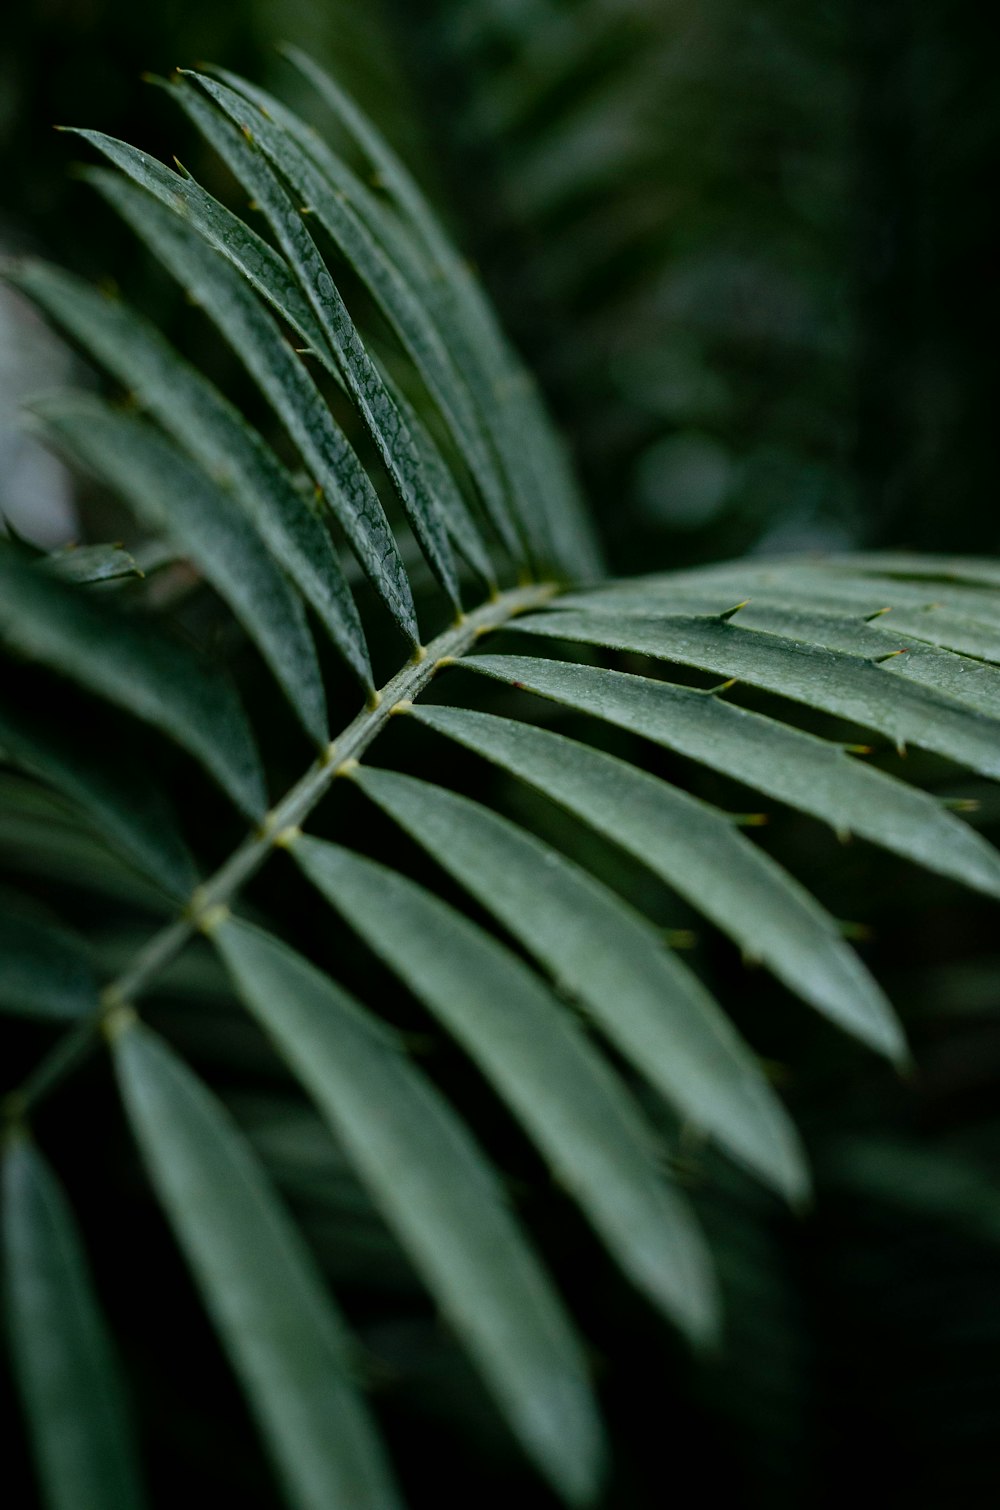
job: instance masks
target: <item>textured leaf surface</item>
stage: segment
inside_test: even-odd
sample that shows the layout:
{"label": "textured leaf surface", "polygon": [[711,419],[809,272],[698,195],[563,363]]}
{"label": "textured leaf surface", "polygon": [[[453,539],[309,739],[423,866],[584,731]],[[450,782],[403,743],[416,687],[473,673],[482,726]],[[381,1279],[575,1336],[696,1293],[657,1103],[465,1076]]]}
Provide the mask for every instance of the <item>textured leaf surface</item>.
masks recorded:
{"label": "textured leaf surface", "polygon": [[123,1386],[72,1213],[58,1182],[39,1151],[22,1134],[9,1143],[3,1158],[3,1212],[7,1321],[15,1375],[25,1410],[36,1463],[48,1510],[140,1510],[146,1502],[140,1484],[135,1450],[127,1418]]}
{"label": "textured leaf surface", "polygon": [[717,1138],[733,1155],[782,1191],[799,1190],[807,1183],[795,1133],[755,1059],[696,976],[665,947],[655,929],[611,890],[533,835],[467,798],[404,775],[359,765],[352,778],[550,970],[558,985],[576,996],[605,1034],[684,1116]]}
{"label": "textured leaf surface", "polygon": [[181,213],[166,209],[160,201],[118,175],[96,169],[86,175],[146,242],[223,334],[271,404],[300,453],[322,495],[322,501],[339,522],[370,581],[411,641],[418,638],[414,604],[401,558],[380,501],[368,477],[307,370],[271,318],[240,271],[192,229]]}
{"label": "textured leaf surface", "polygon": [[994,662],[1000,660],[1000,626],[996,593],[981,589],[939,588],[939,584],[898,582],[882,577],[856,575],[791,563],[778,563],[762,566],[749,562],[667,577],[637,579],[628,586],[643,594],[653,592],[661,605],[666,592],[677,605],[683,599],[705,611],[724,611],[750,597],[754,605],[797,612],[855,616],[866,620],[891,609],[891,629],[926,643]]}
{"label": "textured leaf surface", "polygon": [[210,244],[230,260],[286,320],[331,371],[337,370],[321,329],[294,275],[283,258],[260,236],[185,173],[174,172],[158,160],[120,140],[92,130],[71,128],[74,134],[87,141],[136,183],[178,214]]}
{"label": "textured leaf surface", "polygon": [[[467,1050],[536,1141],[558,1177],[577,1200],[627,1274],[699,1340],[711,1335],[717,1322],[711,1261],[685,1203],[669,1190],[656,1168],[654,1137],[622,1085],[542,982],[509,951],[436,897],[399,874],[338,846],[308,838],[297,841],[293,853],[308,877]],[[387,909],[392,918],[391,930],[381,925]]]}
{"label": "textured leaf surface", "polygon": [[245,718],[231,685],[204,660],[142,621],[115,613],[80,590],[69,588],[11,559],[10,553],[0,550],[0,636],[15,652],[67,676],[165,732],[194,755],[247,814],[258,817],[266,801],[260,767]]}
{"label": "textured leaf surface", "polygon": [[318,516],[265,443],[211,383],[180,358],[152,326],[120,300],[103,296],[81,281],[42,263],[21,263],[10,279],[73,335],[131,390],[136,401],[149,411],[215,482],[226,489],[228,512],[245,514],[248,530],[266,544],[315,611],[357,675],[370,688],[370,669],[363,635],[355,606],[327,533]]}
{"label": "textured leaf surface", "polygon": [[[498,444],[498,417],[505,407],[505,392],[490,381],[477,348],[470,343],[456,315],[450,288],[438,264],[430,259],[423,244],[384,198],[377,197],[313,129],[307,126],[270,95],[223,69],[213,70],[219,77],[261,108],[308,154],[326,187],[346,213],[359,220],[361,234],[376,241],[376,256],[388,258],[394,277],[401,277],[421,308],[423,320],[432,322],[432,340],[441,340],[470,392],[475,410],[473,421],[484,430],[492,448],[486,458],[480,458],[478,477],[484,509],[513,560],[522,561],[524,551],[509,496],[508,468]],[[414,438],[420,450],[420,439],[414,431]]]}
{"label": "textured leaf surface", "polygon": [[892,676],[869,659],[739,626],[731,621],[698,617],[641,617],[570,611],[535,616],[510,628],[550,637],[607,646],[692,666],[740,680],[804,704],[849,719],[888,735],[897,745],[911,744],[943,755],[988,776],[1000,777],[1000,720],[958,708],[946,698]]}
{"label": "textured leaf surface", "polygon": [[397,335],[443,418],[489,509],[494,516],[504,513],[504,493],[477,412],[460,371],[455,365],[418,292],[411,287],[343,195],[334,189],[288,127],[289,113],[263,91],[253,90],[260,105],[211,78],[195,75],[201,86],[242,130],[251,136],[359,275]]}
{"label": "textured leaf surface", "polygon": [[514,1224],[490,1167],[447,1105],[405,1060],[393,1038],[326,977],[282,944],[246,924],[227,921],[212,934],[241,993],[319,1105],[390,1225],[394,1228],[447,1317],[476,1362],[527,1450],[567,1498],[578,1503],[591,1498],[599,1475],[602,1452],[600,1432],[588,1390],[581,1352],[555,1293]]}
{"label": "textured leaf surface", "polygon": [[426,488],[414,443],[359,335],[342,298],[303,219],[261,151],[186,81],[172,90],[180,103],[265,215],[315,314],[326,344],[333,353],[340,376],[372,438],[418,540],[436,577],[456,605],[459,597],[453,557],[437,504]]}
{"label": "textured leaf surface", "polygon": [[132,1024],[115,1034],[114,1055],[123,1098],[150,1175],[279,1470],[289,1502],[303,1510],[388,1510],[399,1504],[374,1431],[352,1383],[340,1322],[307,1250],[279,1204],[249,1148],[221,1106],[164,1043],[145,1027]]}
{"label": "textured leaf surface", "polygon": [[840,936],[836,923],[800,885],[740,833],[729,817],[626,762],[552,732],[485,713],[416,704],[411,716],[464,744],[528,782],[633,854],[733,939],[753,958],[761,960],[800,996],[875,1047],[894,1056],[902,1054],[901,1036],[878,986]]}
{"label": "textured leaf surface", "polygon": [[727,702],[711,693],[608,670],[525,657],[475,656],[460,664],[605,720],[650,739],[827,822],[840,832],[856,834],[996,897],[1000,895],[1000,855],[978,835],[924,793],[856,760],[842,747]]}
{"label": "textured leaf surface", "polygon": [[[890,611],[867,618],[854,611],[813,612],[806,606],[770,606],[767,596],[750,598],[739,610],[738,628],[764,631],[772,635],[878,661],[883,674],[918,681],[986,714],[1000,716],[1000,671],[985,663],[948,650],[935,648],[903,630],[896,614]],[[675,595],[673,589],[647,590],[626,583],[581,594],[569,594],[558,600],[558,606],[594,613],[648,617],[689,613],[717,615],[735,608],[728,591],[691,593],[688,589]]]}
{"label": "textured leaf surface", "polygon": [[296,47],[285,49],[290,61],[303,73],[368,159],[378,179],[415,232],[431,265],[431,276],[423,289],[435,298],[439,326],[453,335],[455,357],[474,391],[509,480],[520,524],[540,561],[560,567],[568,575],[582,581],[601,574],[600,552],[559,443],[555,438],[532,381],[514,357],[478,284],[445,233],[414,179],[372,123],[333,79]]}
{"label": "textured leaf surface", "polygon": [[134,509],[152,527],[165,532],[194,563],[225,600],[260,651],[310,735],[320,744],[327,733],[325,696],[315,652],[300,600],[227,491],[210,479],[146,422],[118,413],[96,399],[72,395],[37,400],[33,409],[62,450],[95,472],[127,498]]}
{"label": "textured leaf surface", "polygon": [[411,433],[429,487],[437,501],[451,540],[458,552],[492,591],[497,588],[496,573],[482,536],[464,496],[453,476],[435,440],[399,387],[386,375],[387,386]]}

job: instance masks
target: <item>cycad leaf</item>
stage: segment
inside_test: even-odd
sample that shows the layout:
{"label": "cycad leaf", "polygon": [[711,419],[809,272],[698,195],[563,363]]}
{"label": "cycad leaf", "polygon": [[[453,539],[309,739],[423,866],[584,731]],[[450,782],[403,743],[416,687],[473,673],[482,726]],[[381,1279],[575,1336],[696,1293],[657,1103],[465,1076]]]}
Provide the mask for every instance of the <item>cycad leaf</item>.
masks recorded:
{"label": "cycad leaf", "polygon": [[386,384],[410,431],[429,487],[438,503],[451,540],[458,551],[491,591],[497,588],[497,573],[490,559],[485,543],[463,495],[435,441],[409,401],[395,383],[386,375]]}
{"label": "cycad leaf", "polygon": [[3,1218],[8,1329],[15,1375],[24,1405],[47,1510],[139,1510],[145,1503],[125,1406],[124,1391],[72,1213],[52,1170],[24,1134],[12,1136],[3,1158]]}
{"label": "cycad leaf", "polygon": [[288,47],[285,55],[307,78],[370,162],[380,183],[422,242],[431,273],[423,291],[435,301],[439,329],[450,334],[454,358],[470,382],[513,490],[518,518],[540,562],[557,567],[575,580],[587,580],[601,574],[600,551],[563,454],[528,374],[513,356],[488,303],[469,270],[448,239],[415,181],[378,131],[358,107],[323,70],[297,48]]}
{"label": "cycad leaf", "polygon": [[372,484],[308,372],[236,267],[190,228],[181,213],[165,209],[160,201],[116,174],[94,169],[86,176],[117,209],[215,323],[270,402],[310,470],[325,503],[340,524],[369,579],[409,639],[415,643],[419,637],[410,588],[394,537]]}
{"label": "cycad leaf", "polygon": [[818,602],[872,612],[871,604],[908,610],[913,615],[941,606],[957,615],[998,627],[1000,623],[1000,599],[995,587],[925,580],[907,581],[848,569],[845,560],[840,565],[806,562],[793,558],[773,563],[733,563],[701,572],[682,574],[682,580],[693,586],[719,586],[737,579],[747,584],[748,593],[760,590],[777,594],[788,593],[800,600],[811,596]]}
{"label": "cycad leaf", "polygon": [[898,745],[911,744],[941,754],[988,776],[1000,777],[1000,721],[960,709],[947,699],[891,676],[870,660],[742,627],[729,620],[707,617],[660,616],[653,618],[571,610],[535,616],[510,628],[556,638],[606,646],[692,666],[734,678],[885,733]]}
{"label": "cycad leaf", "polygon": [[[831,650],[879,661],[882,673],[922,683],[993,717],[1000,716],[1000,670],[950,650],[934,647],[904,630],[895,611],[880,611],[866,617],[856,610],[812,611],[802,603],[795,607],[772,606],[767,593],[739,605],[739,629],[751,629]],[[683,586],[677,596],[672,589],[646,590],[623,583],[582,594],[567,594],[557,602],[559,607],[643,618],[688,613],[717,617],[734,609],[728,589],[694,593]]]}
{"label": "cycad leaf", "polygon": [[78,740],[71,747],[59,722],[26,714],[21,708],[0,707],[0,758],[31,773],[71,800],[82,812],[104,840],[176,899],[187,898],[198,879],[190,856],[178,833],[168,806],[141,767],[132,761],[127,765],[92,755]]}
{"label": "cycad leaf", "polygon": [[335,191],[287,126],[289,113],[265,93],[241,84],[243,94],[203,75],[193,75],[208,94],[240,128],[256,142],[302,204],[306,205],[366,286],[397,335],[447,425],[456,446],[477,485],[491,517],[504,518],[507,507],[496,464],[482,430],[480,418],[463,379],[441,339],[418,292],[413,290],[342,194]]}
{"label": "cycad leaf", "polygon": [[655,593],[659,603],[650,611],[662,611],[663,595],[668,592],[676,607],[683,599],[709,612],[714,603],[721,612],[750,597],[756,605],[798,612],[870,617],[891,608],[893,630],[930,644],[993,661],[1000,661],[1000,608],[996,591],[913,583],[801,565],[795,561],[762,566],[750,562],[660,578],[637,579],[629,587],[644,595]]}
{"label": "cycad leaf", "polygon": [[67,676],[164,731],[196,757],[249,816],[259,817],[267,801],[251,733],[231,685],[205,661],[141,620],[115,612],[81,589],[68,587],[12,558],[10,552],[0,548],[0,638],[18,653]]}
{"label": "cycad leaf", "polygon": [[152,527],[167,534],[193,562],[226,601],[264,657],[311,737],[321,744],[327,735],[325,695],[314,648],[300,601],[231,496],[184,457],[182,453],[146,422],[119,412],[91,397],[68,394],[36,400],[32,407],[48,433],[69,456],[87,466],[128,499],[137,514]]}
{"label": "cycad leaf", "polygon": [[[451,361],[467,385],[474,402],[473,420],[495,448],[497,440],[498,418],[506,399],[488,379],[477,349],[469,343],[452,307],[454,302],[437,265],[428,260],[425,249],[392,207],[374,194],[316,133],[267,93],[223,69],[213,69],[215,74],[259,107],[309,155],[313,169],[346,212],[359,222],[361,232],[369,242],[374,238],[376,255],[390,263],[393,278],[401,277],[420,306],[423,320],[434,322],[432,339],[443,341]],[[496,450],[490,448],[486,470],[480,469],[480,483],[484,509],[510,556],[520,562],[525,550],[514,516],[505,476],[507,469]]]}
{"label": "cycad leaf", "polygon": [[211,246],[227,257],[303,339],[332,373],[338,372],[321,328],[289,265],[266,241],[188,176],[171,171],[162,163],[129,144],[99,132],[77,128],[66,128],[91,144],[139,186],[149,191],[156,199],[186,220]]}
{"label": "cycad leaf", "polygon": [[454,560],[437,504],[428,491],[413,441],[356,329],[345,304],[302,217],[268,163],[263,153],[185,80],[171,91],[196,125],[264,213],[289,264],[294,271],[323,332],[325,343],[334,355],[340,377],[374,441],[408,519],[436,577],[457,606],[459,599]]}
{"label": "cycad leaf", "polygon": [[[6,276],[73,335],[121,381],[215,482],[227,490],[229,514],[245,513],[248,534],[251,530],[266,544],[314,610],[366,688],[371,688],[371,673],[360,620],[328,534],[318,516],[258,434],[204,377],[180,358],[152,326],[120,300],[106,297],[79,280],[44,264],[26,262]],[[168,516],[179,523],[176,505]]]}
{"label": "cycad leaf", "polygon": [[303,1510],[389,1510],[399,1503],[373,1427],[351,1382],[342,1327],[315,1266],[242,1136],[209,1091],[155,1034],[133,1022],[115,1032],[113,1048],[123,1098],[149,1173],[280,1473],[289,1503]]}
{"label": "cycad leaf", "polygon": [[748,956],[766,963],[792,990],[872,1046],[897,1057],[902,1052],[900,1036],[882,992],[840,935],[833,919],[792,878],[742,835],[728,816],[623,761],[558,734],[490,714],[415,703],[412,717],[464,744],[528,782],[637,857],[741,946]]}
{"label": "cycad leaf", "polygon": [[515,656],[475,656],[461,664],[642,735],[827,822],[841,833],[854,833],[993,896],[1000,896],[1000,855],[976,833],[924,793],[856,760],[841,746],[724,701],[713,693],[593,667]]}
{"label": "cycad leaf", "polygon": [[[492,491],[483,498],[492,522],[511,557],[521,559],[526,542],[540,563],[551,564],[556,547],[550,515],[559,478],[548,477],[548,488],[539,487],[538,468],[532,466],[533,440],[544,415],[519,413],[531,388],[525,374],[512,359],[493,315],[410,175],[374,127],[334,81],[294,48],[287,55],[300,68],[371,163],[376,179],[402,213],[399,220],[369,194],[343,187],[344,167],[320,140],[313,142],[308,132],[298,136],[334,188],[353,204],[368,227],[419,292],[473,394],[481,422],[486,426],[505,475],[510,502],[505,505]],[[583,529],[577,552],[582,555],[593,548]],[[573,574],[585,577],[593,571],[593,556],[587,556],[586,568]]]}
{"label": "cycad leaf", "polygon": [[[299,865],[324,895],[465,1047],[538,1145],[627,1273],[698,1340],[711,1335],[717,1320],[712,1264],[684,1202],[670,1192],[656,1167],[653,1136],[619,1080],[540,979],[503,946],[436,897],[403,876],[354,853],[319,840],[302,838],[292,848]],[[791,1157],[782,1171],[793,1194],[801,1193],[804,1177]]]}
{"label": "cycad leaf", "polygon": [[0,1010],[41,1018],[72,1019],[96,1011],[98,1007],[97,984],[90,961],[81,941],[63,930],[21,915],[0,914]]}
{"label": "cycad leaf", "polygon": [[794,1130],[753,1056],[699,980],[662,943],[655,929],[611,890],[530,833],[464,797],[405,775],[360,765],[352,773],[353,779],[551,971],[560,987],[573,993],[609,1038],[679,1111],[778,1189],[801,1188],[806,1180]]}
{"label": "cycad leaf", "polygon": [[523,1445],[562,1493],[574,1504],[590,1500],[600,1476],[601,1434],[589,1394],[581,1351],[560,1303],[512,1219],[492,1171],[460,1122],[427,1082],[410,1067],[393,1038],[327,978],[299,956],[259,930],[230,920],[219,925],[212,934],[245,1001],[270,1033],[327,1118],[389,1224],[393,1227],[465,1346],[470,1351]]}

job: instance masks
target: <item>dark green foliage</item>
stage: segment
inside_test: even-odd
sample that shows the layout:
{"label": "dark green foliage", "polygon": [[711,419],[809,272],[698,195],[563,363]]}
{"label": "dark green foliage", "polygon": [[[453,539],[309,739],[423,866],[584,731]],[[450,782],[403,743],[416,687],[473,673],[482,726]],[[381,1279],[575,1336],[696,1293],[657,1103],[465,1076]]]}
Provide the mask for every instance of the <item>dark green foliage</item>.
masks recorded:
{"label": "dark green foliage", "polygon": [[[98,132],[80,134],[114,166],[86,175],[220,330],[241,371],[211,357],[203,374],[124,301],[30,258],[6,273],[119,387],[108,396],[46,394],[30,410],[50,442],[104,481],[130,510],[126,545],[41,556],[0,541],[0,638],[7,652],[2,710],[0,853],[18,892],[0,926],[0,1007],[25,1019],[12,1033],[7,1227],[12,1359],[47,1503],[131,1508],[140,1496],[116,1364],[68,1209],[26,1131],[33,1124],[67,1174],[109,1149],[111,1199],[144,1231],[156,1196],[212,1328],[197,1320],[181,1264],[161,1226],[139,1235],[137,1273],[151,1252],[156,1302],[178,1321],[185,1371],[221,1380],[219,1413],[236,1453],[153,1443],[249,1503],[327,1510],[433,1503],[447,1491],[411,1458],[427,1417],[406,1399],[413,1380],[449,1402],[429,1440],[474,1441],[462,1492],[474,1498],[495,1456],[516,1483],[574,1504],[653,1504],[662,1482],[644,1467],[615,1333],[649,1334],[655,1358],[736,1416],[724,1359],[760,1373],[744,1416],[767,1447],[803,1368],[788,1252],[815,1181],[807,1146],[823,1106],[782,1094],[776,1059],[798,1060],[820,1103],[858,1082],[879,1096],[909,1064],[907,993],[886,992],[844,933],[839,908],[868,916],[870,888],[842,847],[856,837],[878,886],[925,884],[1000,896],[1000,855],[968,822],[960,769],[985,789],[1000,772],[1000,567],[991,562],[890,555],[761,561],[610,582],[556,431],[477,285],[406,169],[349,97],[300,55],[295,62],[328,110],[329,138],[233,74],[184,73],[165,88],[240,185],[233,210],[192,177]],[[823,1184],[996,1241],[996,1215],[972,1217],[983,1188],[966,1166],[861,1132],[819,1160]],[[117,1296],[111,1319],[129,1333],[144,1433],[157,1417],[156,1346]],[[60,1097],[102,1108],[75,1151],[58,1132]],[[275,1476],[241,1465],[253,1436],[235,1380]],[[747,1010],[747,978],[730,945],[768,972]],[[776,804],[773,846],[747,802]],[[92,1241],[107,1213],[80,1213]],[[690,962],[674,945],[701,934]]]}

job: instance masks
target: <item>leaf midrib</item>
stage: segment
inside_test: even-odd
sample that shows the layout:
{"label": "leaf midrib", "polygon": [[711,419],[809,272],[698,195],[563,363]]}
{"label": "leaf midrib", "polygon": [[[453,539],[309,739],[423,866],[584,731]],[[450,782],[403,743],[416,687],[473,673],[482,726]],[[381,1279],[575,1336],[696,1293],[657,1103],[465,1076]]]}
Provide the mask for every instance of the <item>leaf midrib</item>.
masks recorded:
{"label": "leaf midrib", "polygon": [[404,665],[372,698],[367,706],[324,749],[300,779],[270,809],[256,830],[251,832],[207,881],[196,887],[179,916],[153,936],[120,975],[101,991],[100,1009],[61,1037],[22,1085],[5,1098],[5,1108],[13,1120],[19,1120],[66,1078],[93,1048],[103,1024],[115,1012],[134,1001],[197,933],[210,930],[213,918],[224,914],[244,884],[258,871],[289,830],[297,829],[326,793],[333,781],[363,754],[396,711],[409,705],[424,691],[440,667],[464,656],[486,632],[498,629],[519,614],[544,606],[558,590],[556,583],[544,582],[521,586],[496,595],[456,621]]}

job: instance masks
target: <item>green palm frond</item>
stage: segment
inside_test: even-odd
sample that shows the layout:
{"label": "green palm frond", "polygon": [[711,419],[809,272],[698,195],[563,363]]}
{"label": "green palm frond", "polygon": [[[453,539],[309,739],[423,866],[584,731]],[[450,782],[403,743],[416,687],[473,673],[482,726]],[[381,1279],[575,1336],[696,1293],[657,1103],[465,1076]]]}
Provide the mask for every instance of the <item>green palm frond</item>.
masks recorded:
{"label": "green palm frond", "polygon": [[[726,995],[671,946],[655,909],[621,883],[612,850],[859,1043],[905,1068],[905,1028],[830,910],[763,843],[745,794],[998,898],[1000,855],[946,800],[951,765],[995,780],[1000,770],[1000,565],[898,556],[760,561],[609,583],[557,435],[475,282],[403,166],[335,84],[297,58],[333,114],[339,152],[267,95],[231,75],[182,74],[167,89],[251,198],[257,231],[188,176],[98,133],[80,133],[115,167],[86,174],[217,327],[251,385],[242,405],[190,364],[126,302],[34,260],[12,265],[6,276],[102,367],[126,399],[43,395],[30,412],[51,443],[120,496],[165,564],[147,577],[121,547],[40,559],[0,543],[0,635],[9,653],[10,695],[0,713],[0,755],[10,768],[0,845],[15,871],[29,845],[59,886],[122,900],[129,928],[111,941],[54,913],[3,921],[0,1006],[67,1027],[9,1099],[6,1226],[14,1363],[52,1505],[140,1503],[118,1379],[67,1206],[26,1130],[36,1110],[104,1040],[137,1148],[292,1506],[384,1510],[402,1502],[364,1394],[360,1351],[250,1138],[169,1037],[138,1017],[185,961],[206,1002],[226,991],[194,955],[204,935],[270,1049],[254,1038],[246,1052],[281,1062],[320,1112],[346,1165],[472,1361],[526,1453],[568,1503],[594,1501],[607,1453],[580,1323],[504,1184],[474,1111],[414,1049],[410,1025],[471,1064],[625,1275],[696,1347],[718,1338],[722,1317],[714,1259],[664,1129],[708,1143],[793,1207],[808,1199],[811,1175],[801,1137]],[[244,886],[273,863],[290,895],[315,897],[317,931],[243,896]],[[225,858],[235,817],[214,789],[195,828],[184,810],[199,767],[253,826]],[[537,831],[518,795],[529,789],[565,816],[564,846]],[[456,747],[468,754],[472,795],[438,778]],[[366,843],[370,824],[386,821],[399,850]],[[324,828],[326,797],[345,817],[333,843]]]}

